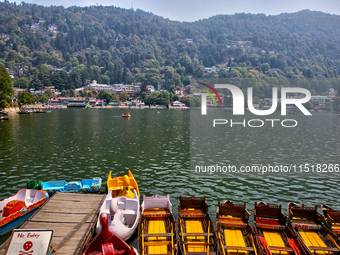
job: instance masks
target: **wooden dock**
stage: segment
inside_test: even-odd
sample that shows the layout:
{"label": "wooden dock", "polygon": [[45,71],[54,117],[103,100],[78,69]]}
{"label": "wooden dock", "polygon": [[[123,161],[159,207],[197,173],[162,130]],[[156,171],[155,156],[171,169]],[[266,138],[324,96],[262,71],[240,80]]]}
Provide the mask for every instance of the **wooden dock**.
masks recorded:
{"label": "wooden dock", "polygon": [[[88,194],[64,193],[56,193],[25,223],[19,229],[52,229],[54,230],[51,243],[55,247],[56,251],[52,255],[76,255],[81,254],[92,236],[98,216],[99,209],[106,195]],[[8,241],[8,239],[0,248],[0,254],[2,254],[4,247]]]}

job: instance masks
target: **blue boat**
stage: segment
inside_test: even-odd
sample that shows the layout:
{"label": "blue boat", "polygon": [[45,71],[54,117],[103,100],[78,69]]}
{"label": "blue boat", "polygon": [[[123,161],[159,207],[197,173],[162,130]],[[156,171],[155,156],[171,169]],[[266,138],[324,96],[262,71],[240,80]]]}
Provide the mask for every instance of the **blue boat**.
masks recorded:
{"label": "blue boat", "polygon": [[43,182],[41,181],[37,182],[34,180],[30,180],[27,184],[28,188],[41,189],[47,191],[51,193],[58,192],[76,193],[83,192],[88,193],[95,192],[99,192],[101,187],[102,179],[98,177],[94,177],[96,178],[89,179],[85,179],[80,182],[78,181],[66,182],[65,180],[61,181],[55,181]]}

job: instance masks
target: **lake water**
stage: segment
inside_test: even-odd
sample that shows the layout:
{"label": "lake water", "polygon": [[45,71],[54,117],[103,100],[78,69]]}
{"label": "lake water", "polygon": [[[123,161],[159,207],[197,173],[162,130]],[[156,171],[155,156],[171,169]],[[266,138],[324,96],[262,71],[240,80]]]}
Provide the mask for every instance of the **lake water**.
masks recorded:
{"label": "lake water", "polygon": [[[25,187],[28,179],[47,180],[80,180],[85,178],[100,177],[105,181],[110,170],[117,176],[125,175],[130,169],[138,182],[141,195],[150,196],[154,194],[164,195],[170,194],[174,213],[177,218],[177,207],[179,196],[205,196],[210,206],[209,211],[213,219],[215,218],[217,202],[229,199],[239,203],[246,202],[248,210],[252,213],[255,201],[263,201],[275,204],[282,204],[285,212],[288,202],[293,201],[311,206],[325,204],[340,208],[339,193],[339,178],[310,179],[306,178],[236,178],[228,179],[220,177],[212,178],[195,178],[190,173],[190,111],[170,110],[128,109],[132,117],[128,119],[120,117],[124,111],[113,109],[58,109],[50,113],[25,115],[12,114],[9,121],[0,122],[0,200],[16,193],[18,189]],[[296,129],[282,130],[245,130],[219,131],[232,142],[236,149],[225,150],[222,155],[226,155],[226,162],[250,164],[263,162],[284,163],[339,163],[340,153],[340,116],[328,113],[315,113],[307,119],[299,117],[299,125]],[[281,146],[267,146],[274,143],[281,143]],[[231,116],[231,112],[225,112]]]}

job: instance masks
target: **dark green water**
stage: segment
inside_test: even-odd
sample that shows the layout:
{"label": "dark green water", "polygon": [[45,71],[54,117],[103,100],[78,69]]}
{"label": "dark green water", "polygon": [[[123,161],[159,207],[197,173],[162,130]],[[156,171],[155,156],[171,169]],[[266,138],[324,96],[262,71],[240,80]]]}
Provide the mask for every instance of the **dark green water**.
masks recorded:
{"label": "dark green water", "polygon": [[[18,115],[12,114],[9,121],[0,122],[0,199],[6,198],[25,186],[29,179],[46,180],[79,180],[92,177],[101,177],[105,181],[110,170],[117,176],[126,174],[128,169],[132,171],[138,182],[141,195],[150,196],[154,194],[164,195],[170,194],[174,212],[176,217],[179,196],[201,196],[205,195],[210,206],[210,214],[214,219],[218,201],[229,199],[241,203],[246,202],[248,210],[252,212],[255,201],[264,201],[275,204],[281,203],[285,211],[288,202],[293,201],[310,205],[328,204],[340,209],[339,192],[339,179],[311,179],[283,178],[257,179],[237,178],[231,179],[217,178],[195,178],[189,173],[190,163],[190,112],[175,110],[128,110],[132,116],[129,120],[120,117],[123,111],[112,109],[93,109],[89,110],[71,109],[60,109],[44,114]],[[340,117],[327,113],[316,113],[299,129],[287,131],[284,135],[268,131],[264,137],[260,131],[234,131],[234,143],[246,145],[245,150],[238,149],[229,152],[228,158],[235,157],[240,163],[243,159],[247,164],[260,159],[264,162],[269,159],[283,163],[288,161],[297,162],[320,158],[332,159],[332,163],[339,163],[340,154],[339,145],[339,131]],[[284,145],[276,148],[265,146],[267,140],[278,144],[283,138]]]}

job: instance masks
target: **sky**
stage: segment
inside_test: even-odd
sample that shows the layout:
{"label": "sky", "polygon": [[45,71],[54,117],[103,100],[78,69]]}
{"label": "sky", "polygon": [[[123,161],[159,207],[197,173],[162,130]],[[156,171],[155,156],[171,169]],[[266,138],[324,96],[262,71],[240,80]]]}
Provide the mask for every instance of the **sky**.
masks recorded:
{"label": "sky", "polygon": [[[87,6],[94,5],[115,6],[129,9],[133,6],[134,9],[141,9],[172,20],[183,21],[195,21],[220,14],[251,13],[263,13],[267,15],[276,15],[282,13],[293,13],[304,9],[308,9],[312,11],[320,11],[328,13],[340,15],[340,0],[253,0],[170,0],[85,0],[24,0],[25,2],[48,6],[53,5],[62,5],[66,7],[75,5],[78,6]],[[20,0],[16,2],[18,3],[22,2]]]}

